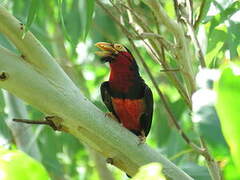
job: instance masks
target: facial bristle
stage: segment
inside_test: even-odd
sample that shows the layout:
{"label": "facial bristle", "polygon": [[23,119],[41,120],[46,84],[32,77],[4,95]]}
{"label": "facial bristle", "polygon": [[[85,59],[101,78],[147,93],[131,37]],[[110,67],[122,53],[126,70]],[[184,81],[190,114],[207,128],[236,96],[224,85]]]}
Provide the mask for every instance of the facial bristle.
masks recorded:
{"label": "facial bristle", "polygon": [[99,60],[103,63],[109,62],[110,64],[114,59],[114,57],[108,56],[106,57],[99,58],[101,59]]}

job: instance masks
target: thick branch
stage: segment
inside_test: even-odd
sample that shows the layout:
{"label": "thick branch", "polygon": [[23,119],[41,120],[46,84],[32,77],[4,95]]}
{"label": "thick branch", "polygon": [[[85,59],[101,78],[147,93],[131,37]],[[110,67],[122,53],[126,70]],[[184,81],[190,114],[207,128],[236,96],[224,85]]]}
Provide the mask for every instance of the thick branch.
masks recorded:
{"label": "thick branch", "polygon": [[[0,48],[0,86],[16,95],[45,113],[51,115],[58,117],[54,122],[56,124],[60,124],[62,128],[106,157],[113,158],[113,164],[126,172],[130,175],[134,175],[138,170],[139,167],[150,162],[159,162],[162,164],[164,173],[168,178],[181,180],[182,179],[193,179],[160,154],[145,144],[138,145],[139,139],[126,129],[119,124],[106,117],[105,114],[84,97],[77,88],[56,63],[52,63],[52,58],[50,57],[45,59],[46,63],[36,68],[35,63],[30,63],[36,60],[40,53],[33,51],[31,54],[31,60],[25,61],[19,57],[11,53],[4,48]],[[29,46],[34,49],[36,45],[41,53],[43,47],[36,44],[33,38],[26,43],[23,39],[21,47]],[[2,29],[2,25],[8,28],[8,24],[14,19],[8,14],[4,17],[8,19],[0,23],[0,32]],[[2,15],[8,13],[0,7],[0,17],[2,20]],[[5,27],[4,35],[9,36],[8,29]],[[19,32],[14,39],[19,39],[21,34]],[[18,27],[16,23],[9,31]],[[12,40],[15,45],[20,42]],[[51,66],[48,68],[48,63]],[[42,70],[43,67],[47,69]]]}
{"label": "thick branch", "polygon": [[[10,14],[9,14],[7,10],[1,6],[0,7],[0,33],[2,33],[7,36],[21,53],[22,60],[24,60],[30,64],[39,72],[55,82],[67,86],[72,86],[72,82],[69,79],[67,75],[62,73],[63,71],[50,54],[41,44],[34,36],[30,31],[27,32],[23,39],[24,26],[23,24]],[[58,78],[59,76],[61,77],[62,75],[62,79]],[[69,83],[71,84],[66,84]]]}

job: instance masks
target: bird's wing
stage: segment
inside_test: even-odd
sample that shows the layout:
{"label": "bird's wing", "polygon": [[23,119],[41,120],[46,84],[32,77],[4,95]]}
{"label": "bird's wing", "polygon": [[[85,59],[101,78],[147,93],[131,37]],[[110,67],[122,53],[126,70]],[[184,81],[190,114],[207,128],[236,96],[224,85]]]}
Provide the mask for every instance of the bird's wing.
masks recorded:
{"label": "bird's wing", "polygon": [[144,101],[146,109],[145,110],[145,111],[140,118],[140,122],[141,128],[144,132],[145,134],[145,136],[147,136],[150,130],[152,121],[153,111],[153,97],[151,89],[145,84],[144,86],[145,86],[143,101]]}
{"label": "bird's wing", "polygon": [[108,110],[111,112],[117,117],[116,113],[115,112],[113,107],[111,95],[108,81],[106,81],[102,83],[100,88],[102,99]]}

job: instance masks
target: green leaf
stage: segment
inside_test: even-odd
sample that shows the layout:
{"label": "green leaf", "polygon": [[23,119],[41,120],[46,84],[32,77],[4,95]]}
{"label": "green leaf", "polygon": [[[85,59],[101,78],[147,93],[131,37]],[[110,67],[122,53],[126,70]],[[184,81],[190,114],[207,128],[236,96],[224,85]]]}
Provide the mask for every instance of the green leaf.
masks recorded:
{"label": "green leaf", "polygon": [[79,9],[81,16],[82,14],[81,19],[81,21],[84,32],[82,36],[83,38],[83,40],[84,42],[90,29],[90,27],[92,23],[92,19],[94,11],[95,4],[95,0],[91,0],[85,1],[87,0],[81,0],[83,1],[79,1]]}
{"label": "green leaf", "polygon": [[205,23],[209,21],[210,20],[211,20],[211,24],[210,31],[211,33],[213,29],[214,30],[215,27],[224,22],[224,21],[229,19],[232,15],[238,11],[239,11],[240,6],[240,2],[239,1],[235,1],[235,2],[230,5],[230,6],[225,9],[221,11],[220,12],[220,13],[214,16],[211,17],[213,18],[206,17],[207,21],[206,19]]}
{"label": "green leaf", "polygon": [[46,171],[42,165],[38,162],[20,151],[16,150],[10,150],[0,149],[0,170],[1,180],[16,180],[20,179],[29,180],[50,180],[50,179]]}
{"label": "green leaf", "polygon": [[41,1],[37,0],[32,0],[31,3],[28,13],[28,15],[26,25],[24,30],[23,37],[23,39],[26,33],[27,33],[29,29],[36,17],[38,9],[38,3]]}
{"label": "green leaf", "polygon": [[227,29],[225,25],[221,25],[223,26],[219,26],[209,35],[208,42],[207,53],[206,58],[206,62],[207,66],[208,66],[213,63],[213,62],[217,57],[222,58],[218,56],[222,55],[219,53],[224,45],[225,42],[227,37]]}
{"label": "green leaf", "polygon": [[211,4],[213,0],[205,0],[200,3],[202,3],[200,9],[202,12],[202,13],[201,17],[199,13],[199,18],[201,18],[197,21],[196,22],[194,25],[194,28],[198,27],[199,23],[201,23],[206,16],[209,10]]}
{"label": "green leaf", "polygon": [[180,166],[181,168],[182,169],[194,179],[197,180],[211,180],[211,178],[209,174],[208,169],[206,167],[200,166],[194,163],[189,162],[191,163],[186,163]]}
{"label": "green leaf", "polygon": [[70,36],[69,35],[65,25],[63,16],[63,12],[62,8],[63,4],[62,0],[58,0],[58,5],[59,13],[59,17],[61,22],[63,33],[66,39],[72,44],[73,44]]}
{"label": "green leaf", "polygon": [[5,121],[6,117],[6,115],[4,111],[5,105],[3,96],[2,91],[0,88],[0,144],[3,145],[8,145],[8,142],[12,137],[11,133]]}
{"label": "green leaf", "polygon": [[84,40],[84,42],[86,38],[90,28],[92,21],[92,19],[94,11],[95,4],[95,0],[88,0],[86,6],[87,4],[87,20],[85,29]]}
{"label": "green leaf", "polygon": [[237,168],[239,173],[240,173],[240,135],[239,131],[240,123],[239,118],[240,96],[240,66],[231,64],[230,66],[224,69],[218,82],[216,85],[217,97],[217,103],[216,107],[220,118],[222,130],[224,135],[227,142],[230,147],[232,157],[235,164]]}
{"label": "green leaf", "polygon": [[232,21],[229,21],[230,25],[229,27],[228,25],[228,31],[226,40],[227,42],[227,47],[230,53],[230,59],[233,59],[237,57],[238,56],[237,47],[239,47],[240,41],[240,30],[239,32],[240,27],[240,23],[236,23]]}
{"label": "green leaf", "polygon": [[213,86],[213,82],[218,78],[219,72],[220,71],[214,70],[204,69],[206,70],[201,70],[197,75],[196,80],[197,78],[197,85],[201,88],[195,92],[192,97],[193,107],[193,122],[201,137],[204,137],[211,150],[214,154],[216,156],[223,156],[230,153],[229,152],[228,147],[225,140],[223,135],[222,132],[218,115],[214,106],[216,99],[216,92],[212,90]]}

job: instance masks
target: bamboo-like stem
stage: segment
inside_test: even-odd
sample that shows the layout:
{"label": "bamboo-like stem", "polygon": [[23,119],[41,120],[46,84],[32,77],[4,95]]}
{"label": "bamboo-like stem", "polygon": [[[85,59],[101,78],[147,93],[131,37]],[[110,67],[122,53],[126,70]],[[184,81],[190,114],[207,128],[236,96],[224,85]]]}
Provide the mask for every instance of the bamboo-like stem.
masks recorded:
{"label": "bamboo-like stem", "polygon": [[89,154],[90,152],[91,157],[94,161],[95,162],[95,166],[97,170],[99,177],[100,180],[115,180],[112,174],[109,170],[106,165],[106,159],[102,157],[102,155],[95,151],[91,149],[88,149]]}
{"label": "bamboo-like stem", "polygon": [[[171,80],[174,84],[179,93],[190,109],[192,108],[192,104],[191,100],[188,95],[184,88],[175,75],[176,74],[170,73],[168,72],[169,66],[168,64],[163,62],[161,64],[165,71],[166,69],[167,74]],[[165,49],[168,49],[169,47],[169,52],[170,50],[173,54],[177,53],[175,51],[173,52],[173,51],[174,47],[170,48],[171,44],[169,44],[166,40],[165,42],[161,40],[161,36],[153,33],[143,33],[139,36],[142,36],[142,40],[144,38],[150,38],[148,39],[154,38],[159,40],[163,45]],[[164,61],[165,58],[164,55],[161,61],[161,62]],[[154,58],[153,55],[152,57]],[[180,68],[179,70],[181,70]],[[154,46],[155,48],[155,45]]]}
{"label": "bamboo-like stem", "polygon": [[154,0],[149,0],[151,1],[145,1],[145,2],[152,10],[155,14],[158,19],[158,21],[165,25],[166,28],[171,32],[172,32],[176,40],[177,46],[176,50],[177,52],[177,58],[179,61],[179,63],[183,72],[183,76],[185,80],[187,86],[188,92],[188,96],[191,97],[192,93],[195,91],[196,87],[194,80],[195,76],[195,74],[192,67],[192,61],[190,58],[189,53],[190,55],[189,49],[187,46],[187,42],[185,38],[184,32],[182,26],[169,17],[166,13],[162,7],[158,2]]}
{"label": "bamboo-like stem", "polygon": [[27,111],[25,106],[21,100],[6,91],[3,91],[4,100],[5,104],[5,109],[7,112],[8,116],[6,120],[7,124],[11,131],[13,135],[14,140],[16,143],[17,147],[34,158],[39,161],[41,161],[41,154],[37,144],[36,143],[33,138],[33,136],[34,132],[26,125],[21,125],[12,121],[12,118],[16,117],[21,118],[27,118]]}
{"label": "bamboo-like stem", "polygon": [[203,0],[201,4],[199,14],[193,26],[195,31],[196,30],[197,30],[198,27],[200,23],[203,18],[205,7],[207,4],[207,0]]}
{"label": "bamboo-like stem", "polygon": [[206,66],[205,60],[202,49],[199,42],[193,27],[187,19],[185,19],[185,21],[189,30],[190,35],[194,45],[196,51],[198,52],[200,64],[202,68],[205,68]]}
{"label": "bamboo-like stem", "polygon": [[[102,112],[81,94],[81,93],[60,67],[57,63],[52,62],[53,57],[48,57],[44,54],[38,53],[47,51],[40,45],[35,43],[35,38],[31,38],[27,42],[24,40],[20,41],[21,35],[19,27],[19,23],[12,23],[12,21],[18,22],[4,8],[0,7],[0,18],[5,20],[0,22],[0,31],[5,35],[17,46],[21,43],[21,50],[30,47],[35,50],[25,55],[32,58],[26,61],[5,49],[0,47],[0,78],[0,86],[16,95],[45,113],[57,117],[53,120],[56,125],[59,124],[68,132],[100,153],[104,156],[113,159],[113,164],[132,176],[138,171],[139,167],[151,162],[160,162],[163,167],[163,173],[171,179],[184,180],[193,179],[160,154],[145,144],[138,145],[140,139],[123,127],[118,123],[111,120]],[[8,32],[16,32],[15,36]],[[39,60],[40,64],[34,61]],[[40,63],[46,61],[46,64]],[[26,34],[26,39],[29,34]]]}

